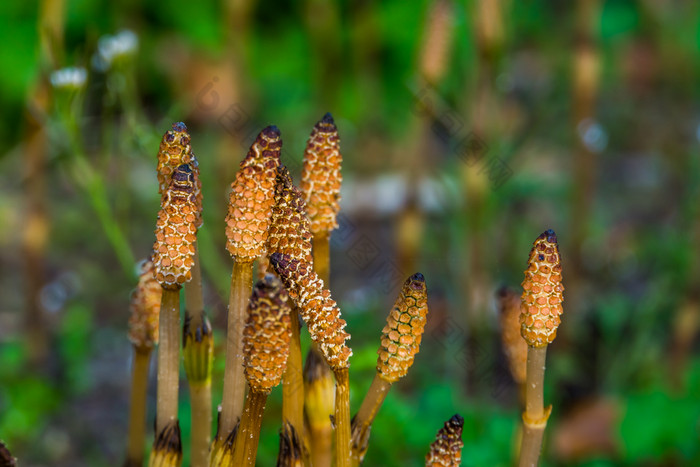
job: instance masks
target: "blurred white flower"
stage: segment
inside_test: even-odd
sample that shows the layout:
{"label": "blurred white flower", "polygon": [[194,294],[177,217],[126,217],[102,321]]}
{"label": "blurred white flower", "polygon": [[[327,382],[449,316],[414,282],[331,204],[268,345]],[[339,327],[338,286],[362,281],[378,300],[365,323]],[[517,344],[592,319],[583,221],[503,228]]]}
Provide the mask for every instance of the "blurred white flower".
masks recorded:
{"label": "blurred white flower", "polygon": [[78,89],[84,86],[87,78],[87,71],[81,67],[67,67],[52,72],[50,76],[50,81],[53,87],[59,89]]}
{"label": "blurred white flower", "polygon": [[138,48],[138,36],[132,31],[128,30],[124,30],[112,36],[104,36],[99,39],[98,44],[98,52],[93,56],[92,63],[94,68],[103,72],[110,68],[114,61],[122,57],[133,55]]}

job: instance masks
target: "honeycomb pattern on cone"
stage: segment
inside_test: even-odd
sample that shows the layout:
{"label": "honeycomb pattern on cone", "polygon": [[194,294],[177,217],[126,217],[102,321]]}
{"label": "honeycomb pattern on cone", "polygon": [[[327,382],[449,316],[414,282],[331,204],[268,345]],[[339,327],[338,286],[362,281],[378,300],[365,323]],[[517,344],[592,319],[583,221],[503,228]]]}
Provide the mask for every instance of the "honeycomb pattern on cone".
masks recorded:
{"label": "honeycomb pattern on cone", "polygon": [[163,136],[160,145],[158,153],[157,174],[159,186],[159,192],[162,196],[169,186],[172,175],[176,168],[183,164],[189,164],[192,160],[191,145],[191,139],[186,126],[183,122],[176,122],[172,126]]}
{"label": "honeycomb pattern on cone", "polygon": [[158,331],[162,292],[163,290],[160,284],[154,277],[154,266],[152,260],[148,258],[142,262],[140,270],[138,284],[131,298],[131,313],[128,326],[128,336],[133,345],[139,350],[151,350],[158,341]]}
{"label": "honeycomb pattern on cone", "polygon": [[196,202],[194,193],[195,183],[192,170],[189,164],[185,164],[178,167],[172,176],[171,184],[164,194],[161,210],[159,212],[155,231],[156,237],[153,259],[156,278],[163,288],[170,289],[177,289],[191,279],[191,269],[194,263],[195,246],[197,229],[196,224]]}
{"label": "honeycomb pattern on cone", "polygon": [[227,248],[232,257],[241,261],[252,261],[264,254],[274,201],[276,175],[282,143],[279,130],[274,125],[264,129],[257,137],[243,161],[231,187],[230,200],[226,223]]}
{"label": "honeycomb pattern on cone", "polygon": [[394,305],[387,319],[387,323],[382,331],[381,344],[378,351],[377,370],[383,379],[392,383],[406,375],[414,360],[415,356],[418,352],[424,329],[428,310],[427,301],[427,291],[424,276],[417,272],[406,280]]}
{"label": "honeycomb pattern on cone", "polygon": [[458,467],[461,462],[461,454],[463,446],[462,435],[464,420],[460,415],[456,414],[450,418],[438,432],[435,441],[431,444],[429,453],[426,457],[426,467]]}
{"label": "honeycomb pattern on cone", "polygon": [[288,170],[285,166],[279,166],[277,172],[275,194],[275,204],[272,211],[271,221],[268,236],[267,254],[275,253],[288,254],[292,258],[301,260],[311,264],[313,262],[311,241],[312,235],[310,231],[309,222],[305,212],[305,205],[300,191],[294,186]]}
{"label": "honeycomb pattern on cone", "polygon": [[279,384],[286,368],[291,337],[291,328],[290,307],[288,303],[288,295],[281,282],[273,274],[267,274],[264,278],[256,283],[249,303],[247,320],[243,335],[244,368],[246,377],[251,389],[267,392]]}
{"label": "honeycomb pattern on cone", "polygon": [[524,383],[526,378],[527,356],[527,343],[521,336],[519,315],[520,317],[520,312],[521,298],[519,294],[509,288],[504,288],[499,291],[497,296],[501,329],[501,337],[503,349],[506,355],[511,373],[516,383]]}
{"label": "honeycomb pattern on cone", "polygon": [[537,347],[542,347],[547,345],[555,339],[562,312],[563,289],[561,270],[561,261],[556,234],[551,230],[547,230],[536,239],[530,253],[524,280],[522,284],[523,291],[521,299],[520,317],[521,335],[530,346]]}
{"label": "honeycomb pattern on cone", "polygon": [[306,211],[310,221],[312,233],[316,234],[329,232],[338,227],[336,218],[340,208],[340,189],[342,181],[341,169],[342,161],[342,156],[340,152],[338,132],[332,116],[328,113],[314,126],[305,150],[302,171],[301,183],[300,187],[306,203]]}
{"label": "honeycomb pattern on cone", "polygon": [[294,303],[299,309],[301,315],[308,327],[312,340],[318,344],[320,350],[329,366],[335,370],[349,367],[349,358],[352,354],[352,350],[345,345],[345,341],[351,337],[344,329],[347,323],[340,316],[340,310],[335,301],[331,298],[329,290],[325,289],[323,282],[314,271],[310,263],[294,259],[288,255],[273,253],[270,257],[270,264],[282,280]]}

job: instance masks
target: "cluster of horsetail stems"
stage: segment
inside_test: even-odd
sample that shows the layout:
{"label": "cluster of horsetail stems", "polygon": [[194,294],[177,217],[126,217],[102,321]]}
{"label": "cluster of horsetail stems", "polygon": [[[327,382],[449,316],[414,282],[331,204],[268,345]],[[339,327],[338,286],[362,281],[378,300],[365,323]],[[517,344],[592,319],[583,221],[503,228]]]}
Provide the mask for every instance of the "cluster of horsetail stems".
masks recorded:
{"label": "cluster of horsetail stems", "polygon": [[[355,417],[350,418],[349,369],[352,350],[347,345],[346,322],[328,287],[330,258],[329,239],[337,224],[341,160],[338,131],[329,113],[314,128],[306,148],[300,188],[296,187],[288,170],[280,161],[282,143],[279,130],[273,125],[261,131],[243,160],[231,186],[229,210],[226,220],[227,249],[233,260],[228,316],[224,391],[217,434],[211,441],[213,336],[204,308],[196,234],[202,225],[202,191],[199,169],[185,124],[177,122],[163,137],[158,154],[158,180],[161,197],[152,256],[141,264],[138,286],[132,296],[129,336],[135,350],[126,466],[143,464],[148,362],[153,348],[158,344],[158,378],[155,435],[149,466],[179,466],[182,461],[182,444],[178,416],[180,333],[192,404],[191,466],[255,466],[262,418],[268,394],[282,382],[283,400],[278,466],[356,466],[362,463],[368,449],[372,424],[392,385],[407,374],[420,347],[428,312],[426,280],[420,272],[406,279],[383,327],[375,375]],[[544,366],[547,346],[555,339],[562,311],[563,290],[560,255],[555,233],[548,229],[535,240],[522,284],[522,296],[507,288],[497,293],[502,343],[514,380],[525,389],[520,466],[538,465],[543,435],[551,409],[543,404]],[[426,457],[426,466],[459,466],[461,459],[463,418],[455,414],[441,428]],[[306,323],[313,348],[302,366],[299,323]],[[255,260],[270,268],[253,287],[252,272]],[[185,288],[185,325],[180,328],[180,289]]]}
{"label": "cluster of horsetail stems", "polygon": [[547,345],[555,339],[562,312],[563,291],[561,259],[556,234],[551,229],[542,233],[535,241],[530,253],[522,287],[521,311],[520,316],[521,334],[528,346],[526,380],[526,406],[523,415],[523,431],[519,465],[529,467],[538,465],[544,431],[551,411],[551,405],[545,408],[543,400],[543,388]]}

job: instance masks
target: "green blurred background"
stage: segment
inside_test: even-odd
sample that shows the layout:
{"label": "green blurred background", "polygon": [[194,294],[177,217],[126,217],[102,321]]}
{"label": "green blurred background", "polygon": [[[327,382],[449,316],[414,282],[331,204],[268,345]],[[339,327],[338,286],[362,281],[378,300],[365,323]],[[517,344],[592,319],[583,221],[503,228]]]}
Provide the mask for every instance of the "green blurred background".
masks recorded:
{"label": "green blurred background", "polygon": [[[427,276],[430,310],[425,338],[410,374],[392,389],[374,424],[366,466],[421,465],[438,428],[456,412],[464,416],[464,466],[512,465],[520,415],[517,389],[500,346],[495,291],[504,284],[517,290],[532,241],[547,227],[557,231],[564,259],[565,311],[557,339],[549,349],[545,397],[554,407],[546,436],[542,465],[700,465],[700,363],[697,334],[700,323],[700,213],[698,209],[700,118],[700,4],[691,0],[657,1],[332,1],[272,2],[241,0],[191,2],[48,0],[0,2],[0,116],[0,387],[0,436],[25,466],[116,465],[124,460],[132,349],[125,333],[137,261],[149,254],[159,202],[155,169],[159,139],[174,121],[186,121],[203,175],[205,224],[199,235],[205,279],[205,302],[216,331],[214,401],[220,401],[226,304],[230,267],[223,231],[228,186],[257,131],[276,123],[284,139],[283,160],[298,181],[304,145],[314,123],[330,110],[339,128],[344,159],[341,226],[332,236],[331,288],[352,333],[351,402],[355,413],[373,376],[380,330],[404,278],[418,270]],[[272,465],[276,458],[282,391],[274,390],[265,415],[258,465]],[[185,451],[189,437],[189,405],[184,379],[180,409]],[[155,405],[154,370],[149,389],[149,433]]]}

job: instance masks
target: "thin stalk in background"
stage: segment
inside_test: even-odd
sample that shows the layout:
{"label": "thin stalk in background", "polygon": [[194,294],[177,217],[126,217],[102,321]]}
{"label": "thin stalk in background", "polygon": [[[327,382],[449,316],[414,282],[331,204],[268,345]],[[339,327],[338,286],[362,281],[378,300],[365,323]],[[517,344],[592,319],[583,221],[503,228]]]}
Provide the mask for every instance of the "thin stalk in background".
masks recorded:
{"label": "thin stalk in background", "polygon": [[39,5],[39,11],[37,29],[41,46],[39,58],[40,70],[28,101],[28,108],[23,115],[23,135],[24,157],[22,157],[24,182],[24,203],[21,242],[26,308],[23,321],[29,361],[34,367],[43,366],[49,353],[48,333],[40,302],[40,293],[45,281],[44,258],[48,241],[50,222],[47,212],[46,182],[47,178],[47,158],[49,145],[46,124],[46,118],[49,113],[52,100],[52,88],[49,82],[49,72],[60,68],[64,55],[65,0],[42,0]]}
{"label": "thin stalk in background", "polygon": [[128,335],[134,349],[130,413],[126,461],[125,466],[139,466],[143,465],[147,405],[146,403],[149,363],[153,348],[158,341],[160,308],[162,299],[162,288],[154,276],[154,265],[150,258],[142,262],[138,284],[131,300],[131,314],[129,320],[129,330]]}
{"label": "thin stalk in background", "polygon": [[582,247],[589,237],[589,227],[591,223],[591,214],[598,168],[598,155],[591,146],[585,143],[585,135],[594,118],[599,85],[600,53],[597,40],[601,11],[601,2],[597,0],[577,0],[575,10],[575,46],[573,55],[572,86],[572,131],[576,136],[576,147],[573,155],[572,184],[572,193],[570,213],[570,229],[571,233],[570,254],[571,265],[568,283],[572,286],[574,305],[581,299],[579,284],[583,271]]}
{"label": "thin stalk in background", "polygon": [[127,449],[127,458],[124,466],[130,467],[141,466],[143,463],[145,440],[146,416],[146,410],[147,406],[146,402],[148,379],[148,373],[151,351],[141,351],[135,348],[134,350],[131,393],[130,402],[129,423]]}

